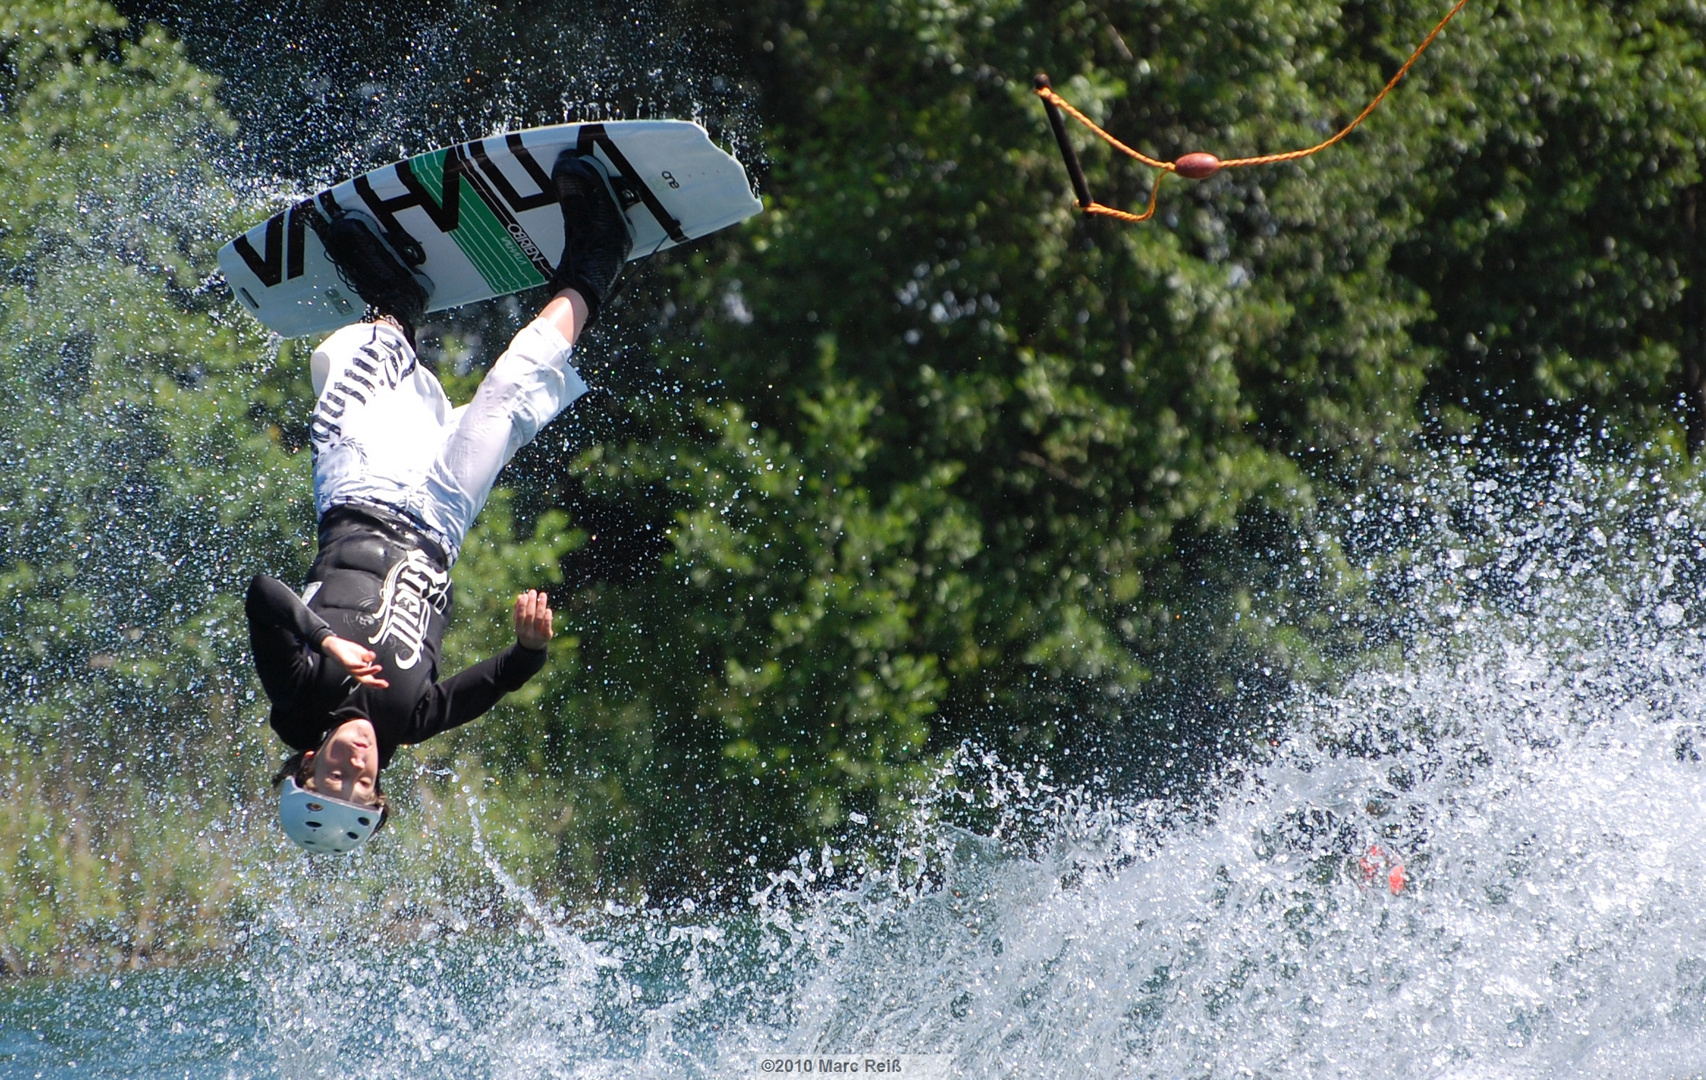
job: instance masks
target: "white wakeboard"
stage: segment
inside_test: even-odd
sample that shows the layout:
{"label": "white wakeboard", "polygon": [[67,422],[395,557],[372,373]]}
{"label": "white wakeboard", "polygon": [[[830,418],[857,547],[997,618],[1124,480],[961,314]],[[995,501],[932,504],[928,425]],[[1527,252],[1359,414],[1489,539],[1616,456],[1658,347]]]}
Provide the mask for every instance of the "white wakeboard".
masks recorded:
{"label": "white wakeboard", "polygon": [[266,326],[285,337],[328,333],[361,317],[366,307],[327,258],[307,215],[328,219],[338,209],[364,212],[426,256],[416,269],[434,283],[427,310],[442,310],[540,285],[550,278],[564,246],[563,219],[550,182],[550,172],[561,151],[574,147],[604,164],[636,238],[630,259],[641,258],[740,222],[762,210],[740,162],[713,144],[699,124],[672,119],[554,125],[474,140],[378,168],[296,203],[226,244],[219,252],[220,265],[236,298]]}

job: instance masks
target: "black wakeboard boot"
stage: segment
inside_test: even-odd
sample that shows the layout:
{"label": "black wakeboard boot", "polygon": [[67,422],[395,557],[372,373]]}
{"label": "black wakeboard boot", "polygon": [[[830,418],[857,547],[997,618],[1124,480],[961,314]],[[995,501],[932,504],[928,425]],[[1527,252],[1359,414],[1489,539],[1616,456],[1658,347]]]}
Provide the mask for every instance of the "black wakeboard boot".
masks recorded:
{"label": "black wakeboard boot", "polygon": [[[328,256],[337,268],[342,279],[369,306],[368,319],[389,317],[396,322],[413,348],[415,341],[415,328],[423,318],[432,287],[431,281],[410,266],[387,239],[376,222],[364,214],[340,210],[331,220],[317,223],[316,231]],[[401,245],[407,253],[419,255],[418,246],[410,242]]]}
{"label": "black wakeboard boot", "polygon": [[617,275],[633,247],[633,234],[600,164],[572,149],[564,151],[553,166],[552,179],[564,217],[565,249],[549,285],[554,293],[570,287],[579,292],[589,307],[589,325],[612,296]]}

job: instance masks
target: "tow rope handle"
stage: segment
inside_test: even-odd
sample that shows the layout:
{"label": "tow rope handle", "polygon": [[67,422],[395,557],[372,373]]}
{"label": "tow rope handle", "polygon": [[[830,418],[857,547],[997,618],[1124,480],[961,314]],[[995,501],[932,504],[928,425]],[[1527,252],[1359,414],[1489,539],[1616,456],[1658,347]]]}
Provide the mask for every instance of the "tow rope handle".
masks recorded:
{"label": "tow rope handle", "polygon": [[[1112,217],[1118,220],[1137,223],[1149,220],[1155,213],[1161,178],[1166,172],[1177,172],[1192,178],[1201,178],[1211,175],[1221,167],[1219,160],[1208,154],[1188,154],[1176,163],[1156,160],[1126,145],[1107,133],[1053,90],[1047,72],[1039,72],[1033,79],[1034,90],[1042,100],[1072,183],[1079,207],[1087,214]],[[1119,151],[1160,172],[1151,188],[1149,204],[1143,214],[1135,214],[1096,202],[1091,195],[1080,162],[1067,134],[1062,109],[1076,120],[1085,125]]]}
{"label": "tow rope handle", "polygon": [[[1086,210],[1094,204],[1078,157],[1069,140],[1063,117],[1051,97],[1043,96],[1043,102],[1047,116],[1067,169],[1080,208]],[[1050,79],[1046,72],[1040,72],[1033,78],[1033,86],[1039,92],[1052,89]]]}
{"label": "tow rope handle", "polygon": [[[1080,210],[1088,214],[1106,216],[1128,222],[1145,222],[1154,216],[1162,179],[1170,172],[1192,180],[1206,179],[1224,169],[1290,162],[1309,157],[1342,141],[1374,112],[1469,1],[1458,0],[1378,93],[1357,116],[1334,135],[1312,146],[1283,152],[1226,160],[1205,152],[1188,153],[1171,162],[1158,160],[1121,142],[1053,90],[1047,72],[1037,72],[1032,87],[1043,102],[1052,129],[1068,171]],[[1068,138],[1062,110],[1117,151],[1158,172],[1144,213],[1135,214],[1093,201],[1079,160]]]}

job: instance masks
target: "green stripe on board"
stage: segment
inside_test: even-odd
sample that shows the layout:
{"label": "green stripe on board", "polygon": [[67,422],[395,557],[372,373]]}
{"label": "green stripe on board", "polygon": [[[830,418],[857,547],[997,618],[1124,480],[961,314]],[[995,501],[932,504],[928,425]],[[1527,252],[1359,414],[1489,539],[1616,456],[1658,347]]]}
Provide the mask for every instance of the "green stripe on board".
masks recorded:
{"label": "green stripe on board", "polygon": [[[490,288],[498,294],[514,292],[543,283],[545,279],[465,177],[459,177],[460,214],[457,227],[449,234]],[[440,150],[411,159],[410,168],[429,190],[443,191],[444,160],[448,150]]]}

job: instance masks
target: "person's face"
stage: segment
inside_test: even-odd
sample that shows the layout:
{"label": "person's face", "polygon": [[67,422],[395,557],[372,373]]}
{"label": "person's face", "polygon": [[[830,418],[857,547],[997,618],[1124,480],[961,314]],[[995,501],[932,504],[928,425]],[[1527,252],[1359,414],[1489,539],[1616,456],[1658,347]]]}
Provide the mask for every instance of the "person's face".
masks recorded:
{"label": "person's face", "polygon": [[318,751],[312,751],[306,756],[311,770],[306,786],[309,790],[349,802],[366,805],[374,803],[374,790],[379,770],[376,734],[370,721],[364,718],[354,718],[340,725]]}

